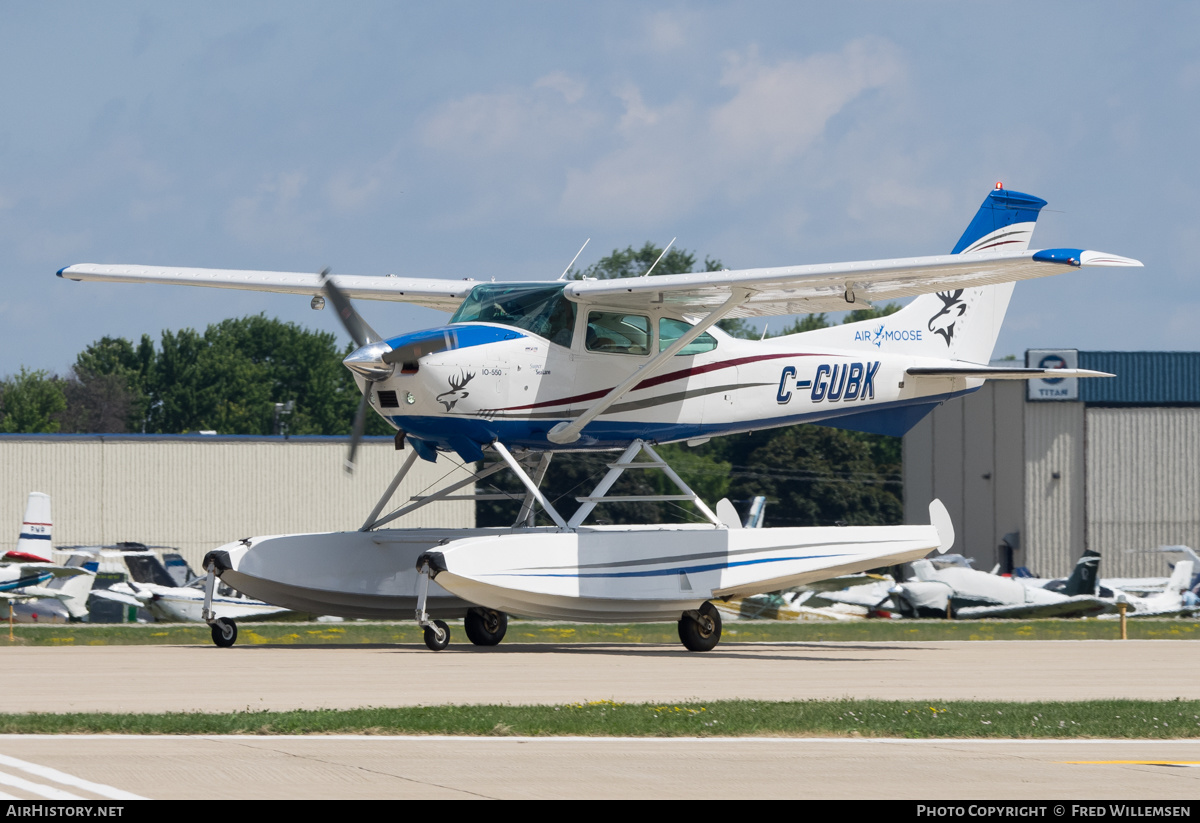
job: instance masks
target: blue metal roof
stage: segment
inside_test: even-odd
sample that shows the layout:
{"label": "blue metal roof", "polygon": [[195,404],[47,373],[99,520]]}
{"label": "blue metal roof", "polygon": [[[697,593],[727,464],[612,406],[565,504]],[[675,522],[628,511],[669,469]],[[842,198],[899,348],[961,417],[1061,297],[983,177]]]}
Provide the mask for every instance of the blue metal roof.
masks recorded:
{"label": "blue metal roof", "polygon": [[1116,378],[1092,378],[1080,380],[1079,399],[1087,404],[1098,405],[1200,405],[1200,352],[1163,352],[1079,351],[1077,364],[1080,368],[1097,370],[1116,374]]}

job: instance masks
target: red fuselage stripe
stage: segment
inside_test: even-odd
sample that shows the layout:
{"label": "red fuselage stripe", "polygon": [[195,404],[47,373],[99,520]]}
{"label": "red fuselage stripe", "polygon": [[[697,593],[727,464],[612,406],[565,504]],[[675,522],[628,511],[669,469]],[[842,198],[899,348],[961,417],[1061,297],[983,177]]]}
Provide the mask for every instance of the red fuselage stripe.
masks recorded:
{"label": "red fuselage stripe", "polygon": [[[754,362],[774,359],[819,356],[831,356],[814,353],[780,353],[740,358],[677,371],[646,379],[635,386],[633,390],[640,390],[701,374]],[[561,399],[544,401],[525,405],[505,408],[498,411],[516,411],[564,405],[598,399],[608,394],[613,389],[610,388]]]}

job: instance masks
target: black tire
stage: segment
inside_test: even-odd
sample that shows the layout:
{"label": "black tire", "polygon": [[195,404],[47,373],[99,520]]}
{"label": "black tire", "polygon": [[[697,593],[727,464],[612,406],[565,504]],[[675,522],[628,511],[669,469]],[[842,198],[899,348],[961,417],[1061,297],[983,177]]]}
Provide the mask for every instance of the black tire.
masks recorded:
{"label": "black tire", "polygon": [[684,646],[691,651],[709,651],[717,645],[721,636],[722,626],[720,614],[711,602],[705,602],[698,610],[701,618],[699,622],[686,615],[682,616],[678,624],[678,631],[680,639]]}
{"label": "black tire", "polygon": [[212,639],[215,645],[222,648],[232,647],[235,643],[237,638],[237,627],[234,620],[227,618],[221,618],[214,621],[210,626]]}
{"label": "black tire", "polygon": [[507,617],[505,613],[489,609],[477,608],[472,608],[467,613],[464,619],[464,629],[468,639],[476,646],[494,646],[500,643],[505,635],[507,628]]}
{"label": "black tire", "polygon": [[[439,651],[444,649],[448,646],[450,637],[450,632],[446,623],[441,620],[433,620],[433,625],[424,627],[424,640],[427,647],[433,651]],[[441,630],[442,636],[440,641],[437,636],[437,630]]]}

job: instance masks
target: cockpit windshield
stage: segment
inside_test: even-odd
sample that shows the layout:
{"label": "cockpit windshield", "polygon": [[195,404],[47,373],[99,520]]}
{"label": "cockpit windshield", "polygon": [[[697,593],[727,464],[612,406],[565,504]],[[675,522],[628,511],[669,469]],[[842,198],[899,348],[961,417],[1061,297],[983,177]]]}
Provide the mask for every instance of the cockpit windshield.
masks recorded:
{"label": "cockpit windshield", "polygon": [[563,295],[564,285],[499,284],[492,283],[476,286],[451,319],[449,323],[488,322],[519,328],[541,336],[559,345],[570,346],[576,317],[576,305]]}

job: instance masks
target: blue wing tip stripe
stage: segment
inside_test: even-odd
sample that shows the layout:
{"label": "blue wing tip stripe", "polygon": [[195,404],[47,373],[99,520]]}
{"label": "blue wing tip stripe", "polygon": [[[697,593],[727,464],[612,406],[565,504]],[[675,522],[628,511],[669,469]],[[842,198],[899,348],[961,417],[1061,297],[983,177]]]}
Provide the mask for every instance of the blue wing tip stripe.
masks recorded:
{"label": "blue wing tip stripe", "polygon": [[1036,252],[1033,256],[1033,260],[1039,262],[1048,262],[1059,263],[1067,265],[1077,266],[1081,266],[1081,258],[1084,250],[1072,248],[1057,248],[1053,249],[1047,249]]}

